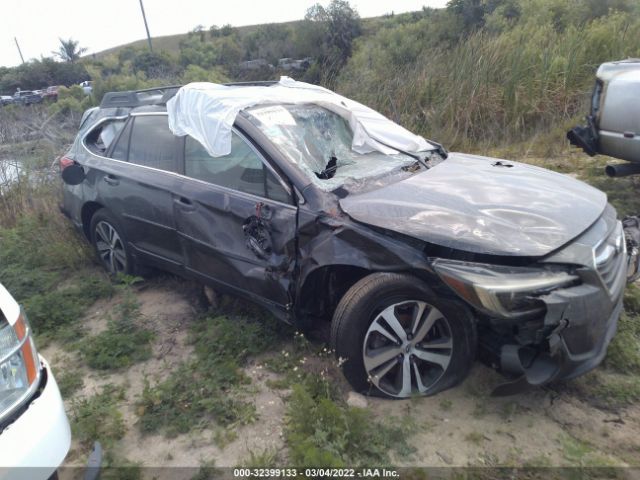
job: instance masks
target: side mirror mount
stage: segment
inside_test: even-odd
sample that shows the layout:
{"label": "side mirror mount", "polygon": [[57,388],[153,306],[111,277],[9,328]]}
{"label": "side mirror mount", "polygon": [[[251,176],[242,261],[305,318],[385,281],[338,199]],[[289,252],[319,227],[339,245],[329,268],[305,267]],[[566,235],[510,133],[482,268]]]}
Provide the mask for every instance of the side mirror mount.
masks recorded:
{"label": "side mirror mount", "polygon": [[68,185],[74,186],[79,184],[83,182],[86,177],[86,175],[82,166],[76,163],[70,165],[62,170],[61,175],[64,182]]}

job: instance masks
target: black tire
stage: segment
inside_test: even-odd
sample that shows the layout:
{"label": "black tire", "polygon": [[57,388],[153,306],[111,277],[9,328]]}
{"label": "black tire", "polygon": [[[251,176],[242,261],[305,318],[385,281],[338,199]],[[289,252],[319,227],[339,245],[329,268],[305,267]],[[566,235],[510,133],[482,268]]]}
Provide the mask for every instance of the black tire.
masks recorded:
{"label": "black tire", "polygon": [[[95,213],[91,219],[90,226],[91,241],[99,261],[108,273],[113,276],[120,274],[133,275],[136,271],[136,267],[134,259],[131,254],[124,231],[121,225],[114,215],[106,209],[102,208]],[[116,244],[115,249],[111,249],[111,256],[107,259],[104,253],[104,245],[106,226],[112,228],[119,240]],[[112,255],[117,269],[113,270],[111,260]],[[119,250],[123,253],[118,253],[114,255],[113,250]]]}
{"label": "black tire", "polygon": [[[469,309],[462,303],[454,300],[437,297],[425,283],[413,276],[393,273],[374,273],[360,280],[349,289],[339,303],[333,316],[331,332],[331,345],[341,364],[343,373],[356,392],[392,398],[405,398],[418,395],[432,395],[456,385],[464,379],[470,370],[475,358],[477,343],[475,321]],[[420,325],[424,324],[427,332],[422,338],[432,337],[423,343],[408,330],[405,344],[398,338],[397,343],[389,343],[385,348],[390,351],[399,347],[403,352],[397,357],[387,361],[386,365],[396,362],[386,374],[371,377],[365,366],[365,355],[380,350],[369,350],[370,342],[379,340],[376,336],[388,341],[376,331],[371,332],[375,321],[384,326],[387,319],[380,314],[391,305],[394,318],[408,319],[408,308],[413,314],[412,324]],[[387,378],[398,381],[398,372],[406,366],[410,373],[409,385],[417,384],[407,396],[405,390],[393,391]],[[447,365],[437,365],[421,359],[426,350],[428,354],[435,352],[444,352],[440,357],[448,356]],[[407,380],[400,371],[403,388]],[[432,317],[437,319],[429,322],[430,311],[435,311]],[[445,346],[452,346],[443,350],[429,350]],[[425,385],[424,380],[429,380],[429,386]],[[376,361],[375,356],[366,358]],[[417,342],[412,347],[410,340]],[[437,328],[440,332],[430,333]],[[394,331],[387,329],[395,337]],[[423,310],[417,310],[424,304]],[[369,343],[365,346],[365,337]],[[421,384],[417,386],[419,376]],[[420,391],[420,386],[427,390]]]}

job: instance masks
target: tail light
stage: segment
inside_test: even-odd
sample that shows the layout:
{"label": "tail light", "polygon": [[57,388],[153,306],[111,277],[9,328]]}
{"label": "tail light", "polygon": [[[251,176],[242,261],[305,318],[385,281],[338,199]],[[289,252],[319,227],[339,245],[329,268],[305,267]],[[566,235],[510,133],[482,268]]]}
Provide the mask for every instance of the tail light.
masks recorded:
{"label": "tail light", "polygon": [[62,156],[59,160],[59,163],[60,171],[62,171],[66,168],[74,164],[74,160],[66,156]]}

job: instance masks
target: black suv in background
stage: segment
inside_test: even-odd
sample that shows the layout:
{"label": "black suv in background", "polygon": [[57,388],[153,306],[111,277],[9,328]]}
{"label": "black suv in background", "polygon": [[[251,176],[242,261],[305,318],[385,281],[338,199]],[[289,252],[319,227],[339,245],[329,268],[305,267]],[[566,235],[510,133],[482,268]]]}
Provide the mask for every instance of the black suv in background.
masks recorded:
{"label": "black suv in background", "polygon": [[[76,142],[60,163],[65,181],[63,210],[93,245],[104,266],[112,273],[131,273],[140,265],[151,265],[244,297],[268,308],[278,317],[307,331],[315,322],[332,321],[331,342],[348,380],[357,391],[397,398],[436,393],[463,380],[477,355],[512,378],[494,392],[503,394],[582,374],[602,361],[620,315],[628,262],[623,229],[604,193],[570,177],[525,164],[443,151],[442,147],[420,152],[356,153],[351,149],[354,132],[346,118],[320,105],[294,102],[275,105],[280,113],[266,117],[260,105],[241,109],[235,118],[229,155],[214,158],[191,135],[175,136],[169,128],[166,102],[176,94],[178,86],[154,90],[106,94],[100,107],[85,112]],[[234,95],[241,95],[242,84],[233,87]]]}

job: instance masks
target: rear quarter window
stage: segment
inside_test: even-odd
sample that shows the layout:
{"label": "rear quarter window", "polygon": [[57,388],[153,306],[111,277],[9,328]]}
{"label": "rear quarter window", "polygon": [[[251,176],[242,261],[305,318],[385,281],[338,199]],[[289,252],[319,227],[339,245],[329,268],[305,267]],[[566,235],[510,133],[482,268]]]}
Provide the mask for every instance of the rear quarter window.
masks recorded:
{"label": "rear quarter window", "polygon": [[91,152],[98,155],[105,156],[110,147],[124,126],[126,120],[110,120],[102,123],[93,129],[85,138],[85,144]]}

